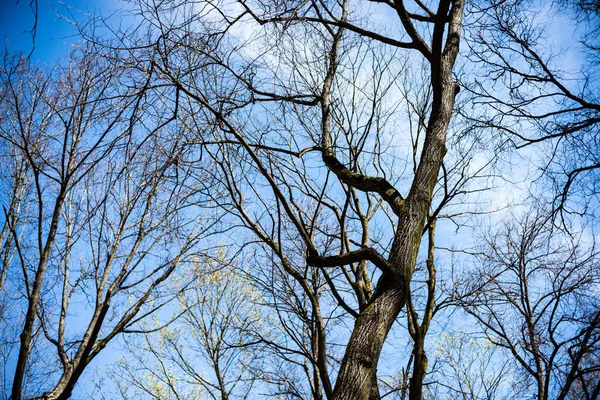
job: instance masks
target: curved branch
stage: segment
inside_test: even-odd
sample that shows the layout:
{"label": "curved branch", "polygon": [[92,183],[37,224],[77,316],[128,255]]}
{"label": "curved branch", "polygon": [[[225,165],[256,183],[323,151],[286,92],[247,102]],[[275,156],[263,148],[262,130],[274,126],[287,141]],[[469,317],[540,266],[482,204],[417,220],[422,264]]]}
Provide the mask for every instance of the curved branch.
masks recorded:
{"label": "curved branch", "polygon": [[396,274],[386,259],[378,252],[372,248],[367,247],[352,251],[347,253],[333,256],[319,256],[309,255],[307,258],[307,262],[312,265],[321,268],[342,266],[361,261],[366,260],[371,262],[383,272],[383,274],[390,276],[395,276]]}
{"label": "curved branch", "polygon": [[268,23],[297,22],[313,22],[320,23],[326,26],[334,26],[339,28],[343,28],[368,38],[373,39],[385,44],[400,48],[411,49],[416,49],[422,52],[422,45],[426,46],[422,40],[418,43],[412,42],[402,42],[366,29],[360,27],[343,20],[330,20],[322,18],[302,16],[295,15],[290,17],[283,17],[277,16],[265,18],[262,18],[257,15],[246,5],[244,1],[240,1],[240,3],[255,21],[261,25],[264,25]]}
{"label": "curved branch", "polygon": [[398,191],[385,178],[366,176],[352,171],[343,165],[335,156],[330,145],[324,143],[323,156],[323,160],[326,166],[344,183],[358,190],[365,192],[374,192],[379,194],[390,206],[396,215],[400,214],[402,207],[404,203],[404,199]]}

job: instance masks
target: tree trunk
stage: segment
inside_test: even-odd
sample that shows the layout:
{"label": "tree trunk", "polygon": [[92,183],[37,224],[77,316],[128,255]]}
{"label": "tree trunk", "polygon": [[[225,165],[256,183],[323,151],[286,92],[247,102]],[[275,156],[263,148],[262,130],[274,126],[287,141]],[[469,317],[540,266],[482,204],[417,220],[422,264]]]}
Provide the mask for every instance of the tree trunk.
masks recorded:
{"label": "tree trunk", "polygon": [[409,400],[422,400],[423,383],[428,365],[428,360],[424,350],[424,342],[423,338],[421,338],[415,342],[414,351],[413,375],[410,379],[409,396]]}
{"label": "tree trunk", "polygon": [[458,53],[464,3],[459,0],[448,2],[441,2],[438,14],[446,18],[450,6],[447,38],[445,47],[442,43],[445,21],[437,23],[433,34],[431,64],[431,83],[433,90],[433,101],[421,157],[408,195],[399,213],[396,233],[388,261],[396,277],[390,277],[385,274],[379,280],[373,299],[357,319],[340,368],[333,395],[333,400],[368,400],[371,393],[380,353],[389,330],[405,304],[421,241],[426,217],[431,203],[432,195],[446,151],[446,137],[453,110],[455,97],[458,92],[457,87],[453,81],[452,70]]}
{"label": "tree trunk", "polygon": [[339,372],[334,391],[333,400],[346,400],[371,399],[374,384],[376,376],[377,363],[386,337],[391,327],[405,303],[405,284],[401,282],[389,284],[388,279],[384,276],[379,281],[374,298],[357,319]]}
{"label": "tree trunk", "polygon": [[[20,335],[20,345],[12,388],[11,400],[19,400],[22,398],[22,389],[33,336],[34,325],[41,295],[42,285],[48,262],[54,245],[61,212],[65,200],[66,192],[66,184],[63,184],[56,201],[49,230],[47,239],[40,256],[31,292],[28,298],[28,306],[23,329]],[[40,221],[42,219],[40,211]]]}

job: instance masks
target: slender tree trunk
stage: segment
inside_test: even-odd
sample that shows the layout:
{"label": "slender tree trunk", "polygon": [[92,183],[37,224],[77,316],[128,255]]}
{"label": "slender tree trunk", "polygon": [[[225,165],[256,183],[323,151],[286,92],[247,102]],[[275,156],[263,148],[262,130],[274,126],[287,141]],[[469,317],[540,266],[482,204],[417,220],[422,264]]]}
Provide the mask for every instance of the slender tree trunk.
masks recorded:
{"label": "slender tree trunk", "polygon": [[90,357],[107,313],[110,307],[110,299],[106,299],[100,308],[94,316],[89,328],[84,337],[81,345],[77,353],[65,369],[59,381],[51,392],[46,393],[37,399],[41,400],[66,400],[70,398],[73,390],[77,382],[83,373],[86,367],[94,356]]}
{"label": "slender tree trunk", "polygon": [[66,185],[63,185],[56,202],[46,242],[42,252],[41,252],[31,292],[28,299],[28,306],[26,314],[24,327],[20,335],[20,345],[12,388],[11,400],[20,400],[22,397],[22,387],[30,351],[34,325],[40,299],[43,280],[55,240],[60,215],[66,196]]}
{"label": "slender tree trunk", "polygon": [[422,400],[423,384],[425,375],[427,371],[428,364],[428,360],[424,350],[424,338],[420,337],[415,343],[414,350],[413,349],[414,354],[413,373],[410,379],[409,400]]}

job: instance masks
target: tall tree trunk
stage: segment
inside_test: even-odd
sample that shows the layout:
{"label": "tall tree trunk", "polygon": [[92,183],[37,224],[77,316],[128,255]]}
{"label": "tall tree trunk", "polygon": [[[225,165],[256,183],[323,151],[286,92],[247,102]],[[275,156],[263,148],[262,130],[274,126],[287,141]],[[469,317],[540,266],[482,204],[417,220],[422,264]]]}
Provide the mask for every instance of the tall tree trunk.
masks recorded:
{"label": "tall tree trunk", "polygon": [[[49,259],[54,246],[57,231],[61,212],[65,199],[66,193],[66,184],[63,184],[56,201],[48,234],[46,242],[41,253],[34,279],[32,290],[28,297],[28,306],[23,329],[20,335],[20,345],[12,388],[11,400],[19,400],[22,398],[22,388],[30,352],[35,320],[38,309],[44,277]],[[42,210],[39,216],[41,227]],[[41,205],[41,189],[39,193]]]}
{"label": "tall tree trunk", "polygon": [[[460,0],[453,1],[441,1],[437,14],[439,19],[436,23],[433,34],[430,60],[431,64],[431,83],[433,91],[433,102],[420,161],[413,180],[412,186],[399,215],[396,233],[388,261],[397,276],[391,277],[384,274],[379,280],[373,299],[357,319],[342,362],[333,394],[333,400],[367,400],[372,392],[371,387],[382,348],[389,330],[405,304],[421,241],[426,217],[431,203],[432,195],[446,151],[446,137],[453,110],[455,97],[458,92],[456,85],[453,81],[452,70],[458,53],[464,3]],[[443,42],[443,33],[448,19],[448,31],[445,46]]]}

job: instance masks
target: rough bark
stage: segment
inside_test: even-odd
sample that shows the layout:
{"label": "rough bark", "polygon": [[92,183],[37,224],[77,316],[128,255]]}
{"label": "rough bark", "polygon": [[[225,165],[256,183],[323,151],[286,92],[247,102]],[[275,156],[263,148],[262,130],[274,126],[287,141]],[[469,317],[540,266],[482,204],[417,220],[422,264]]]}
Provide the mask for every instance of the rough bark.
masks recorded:
{"label": "rough bark", "polygon": [[[422,236],[423,228],[430,205],[433,192],[446,150],[446,136],[452,113],[457,90],[452,78],[452,71],[458,52],[463,10],[463,1],[441,1],[439,7],[432,39],[431,70],[431,82],[433,90],[433,102],[420,161],[409,193],[400,208],[396,233],[388,261],[395,275],[392,281],[390,275],[384,275],[380,278],[373,298],[368,306],[358,316],[343,359],[334,390],[333,399],[337,400],[348,399],[369,399],[372,392],[373,378],[376,374],[378,360],[388,332],[405,304]],[[447,16],[449,20],[446,44],[442,43]]]}
{"label": "rough bark", "polygon": [[380,353],[389,330],[404,305],[405,293],[405,285],[401,281],[393,283],[388,282],[383,277],[377,285],[375,298],[357,318],[338,376],[334,391],[333,399],[370,399]]}
{"label": "rough bark", "polygon": [[[424,348],[424,340],[417,340],[413,349],[414,359],[412,377],[410,378],[409,393],[409,400],[418,400],[422,399],[423,383],[427,371],[428,361]],[[422,336],[421,339],[425,339]]]}

